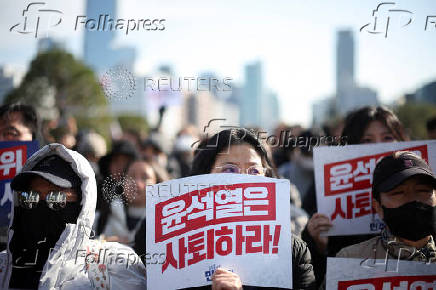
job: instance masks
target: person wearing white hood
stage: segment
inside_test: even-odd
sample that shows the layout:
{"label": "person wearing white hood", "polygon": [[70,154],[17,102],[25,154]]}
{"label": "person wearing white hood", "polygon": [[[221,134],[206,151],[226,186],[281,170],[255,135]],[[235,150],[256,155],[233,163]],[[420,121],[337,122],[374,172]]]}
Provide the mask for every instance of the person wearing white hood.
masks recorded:
{"label": "person wearing white hood", "polygon": [[146,285],[146,277],[145,268],[140,259],[131,248],[118,243],[93,240],[91,230],[94,219],[97,194],[95,175],[89,163],[82,155],[59,144],[49,144],[38,151],[26,162],[22,170],[13,180],[11,184],[14,196],[14,203],[8,235],[8,249],[0,253],[0,289],[145,289]]}

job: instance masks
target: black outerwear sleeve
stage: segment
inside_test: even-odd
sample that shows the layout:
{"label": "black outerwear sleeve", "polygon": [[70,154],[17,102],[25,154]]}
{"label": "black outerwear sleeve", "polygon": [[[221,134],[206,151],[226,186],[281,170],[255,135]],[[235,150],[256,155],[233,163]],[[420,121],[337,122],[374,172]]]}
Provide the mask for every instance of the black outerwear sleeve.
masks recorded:
{"label": "black outerwear sleeve", "polygon": [[313,266],[311,260],[311,254],[305,242],[300,238],[298,236],[292,235],[292,261],[293,289],[316,289],[316,284],[315,275],[313,270]]}
{"label": "black outerwear sleeve", "polygon": [[315,241],[314,240],[310,235],[307,228],[307,224],[306,226],[302,233],[302,237],[303,241],[307,243],[308,248],[311,253],[311,259],[314,270],[315,277],[317,282],[317,288],[320,286],[323,281],[325,277],[327,264],[327,251],[324,253],[320,253]]}

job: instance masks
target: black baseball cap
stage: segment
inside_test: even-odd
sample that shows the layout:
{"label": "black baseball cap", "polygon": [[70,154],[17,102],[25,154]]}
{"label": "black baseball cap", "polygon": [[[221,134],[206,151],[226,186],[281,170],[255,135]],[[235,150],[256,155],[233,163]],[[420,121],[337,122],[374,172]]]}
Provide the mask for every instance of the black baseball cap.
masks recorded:
{"label": "black baseball cap", "polygon": [[402,183],[409,178],[416,175],[426,176],[435,189],[436,187],[436,177],[427,162],[414,153],[407,151],[398,151],[390,155],[385,157],[377,163],[376,167],[373,174],[373,180],[372,191],[374,199],[379,199],[380,192],[386,192],[391,190]]}
{"label": "black baseball cap", "polygon": [[70,163],[65,160],[57,155],[52,155],[44,158],[40,161],[29,171],[22,172],[15,176],[11,183],[11,188],[14,190],[28,190],[31,179],[36,175],[41,177],[50,182],[60,187],[67,188],[80,188],[81,182],[80,178],[73,170]]}

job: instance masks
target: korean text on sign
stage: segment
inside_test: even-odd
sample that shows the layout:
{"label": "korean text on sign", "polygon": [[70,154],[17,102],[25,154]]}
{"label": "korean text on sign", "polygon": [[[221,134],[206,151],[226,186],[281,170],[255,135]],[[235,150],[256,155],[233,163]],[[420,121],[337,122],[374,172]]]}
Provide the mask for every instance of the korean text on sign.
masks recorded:
{"label": "korean text on sign", "polygon": [[[392,154],[392,152],[386,152],[379,154],[370,156],[366,156],[344,161],[326,164],[324,166],[324,195],[327,197],[334,197],[335,201],[335,207],[333,211],[329,216],[332,221],[339,217],[343,219],[351,219],[361,217],[372,213],[371,201],[372,195],[371,196],[372,176],[377,162],[385,156]],[[416,146],[418,147],[407,148],[406,150],[415,152],[422,157],[428,162],[428,154],[426,146]]]}
{"label": "korean text on sign", "polygon": [[12,179],[21,169],[24,164],[27,154],[27,149],[24,145],[22,146],[16,146],[8,148],[0,149],[0,180],[5,180]]}
{"label": "korean text on sign", "polygon": [[[278,254],[278,245],[281,226],[276,224],[273,229],[270,225],[251,225],[247,226],[239,225],[233,225],[229,226],[222,226],[218,229],[210,229],[206,231],[202,231],[187,237],[182,237],[177,241],[178,253],[177,257],[173,254],[173,242],[166,243],[166,258],[165,262],[162,266],[162,273],[171,265],[173,268],[180,269],[207,259],[213,260],[215,255],[226,256],[233,252],[236,255],[241,255],[253,253],[274,254]],[[188,253],[192,258],[186,257]]]}
{"label": "korean text on sign", "polygon": [[155,217],[156,229],[155,241],[160,242],[172,237],[209,225],[213,225],[232,222],[245,221],[275,220],[276,207],[275,194],[275,183],[265,184],[244,184],[224,185],[216,186],[195,191],[189,193],[169,200],[156,205]]}
{"label": "korean text on sign", "polygon": [[[169,181],[153,186],[147,196],[146,240],[148,252],[165,253],[165,261],[158,265],[147,267],[147,284],[150,289],[177,289],[210,285],[210,278],[217,266],[238,274],[248,286],[292,288],[292,261],[290,221],[290,181],[259,176],[217,173],[189,177]],[[165,196],[155,195],[160,186],[171,191]]]}

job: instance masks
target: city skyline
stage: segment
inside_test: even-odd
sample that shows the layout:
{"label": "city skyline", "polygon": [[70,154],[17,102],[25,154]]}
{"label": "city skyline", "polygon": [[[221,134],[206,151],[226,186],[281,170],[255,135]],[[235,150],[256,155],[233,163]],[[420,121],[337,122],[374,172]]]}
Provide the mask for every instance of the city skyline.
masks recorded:
{"label": "city skyline", "polygon": [[[135,66],[135,72],[139,75],[147,75],[163,64],[170,64],[178,75],[199,75],[205,71],[214,71],[217,75],[231,77],[238,83],[243,84],[245,65],[260,60],[264,70],[264,83],[277,93],[282,104],[281,113],[284,121],[309,125],[312,116],[311,107],[314,101],[322,99],[335,91],[335,45],[336,31],[344,28],[354,30],[356,43],[356,63],[355,74],[358,84],[378,90],[381,103],[388,103],[407,93],[413,92],[424,84],[436,78],[436,68],[432,65],[436,60],[432,50],[436,43],[436,28],[430,26],[424,31],[426,16],[436,14],[436,7],[429,1],[419,1],[415,3],[396,1],[398,7],[413,11],[413,22],[402,30],[393,24],[387,37],[358,30],[364,25],[372,21],[372,11],[381,1],[335,1],[334,5],[317,1],[301,5],[294,1],[279,1],[273,6],[261,0],[255,7],[247,1],[235,3],[214,3],[206,5],[197,1],[163,4],[153,1],[146,3],[132,0],[123,2],[120,8],[119,17],[149,17],[166,18],[166,30],[157,32],[137,32],[126,35],[117,32],[115,47],[133,46],[138,50],[138,61]],[[0,34],[9,45],[1,47],[0,65],[12,65],[23,69],[34,56],[36,51],[36,39],[8,31],[11,26],[19,22],[26,1],[3,4],[5,16],[0,22],[3,28]],[[74,23],[76,15],[83,15],[86,8],[83,1],[75,5],[70,3],[46,1],[50,7],[64,11],[63,29],[54,31],[49,34],[66,42],[66,48],[82,58],[84,30],[76,31],[66,23]],[[227,15],[223,19],[218,15]]]}

